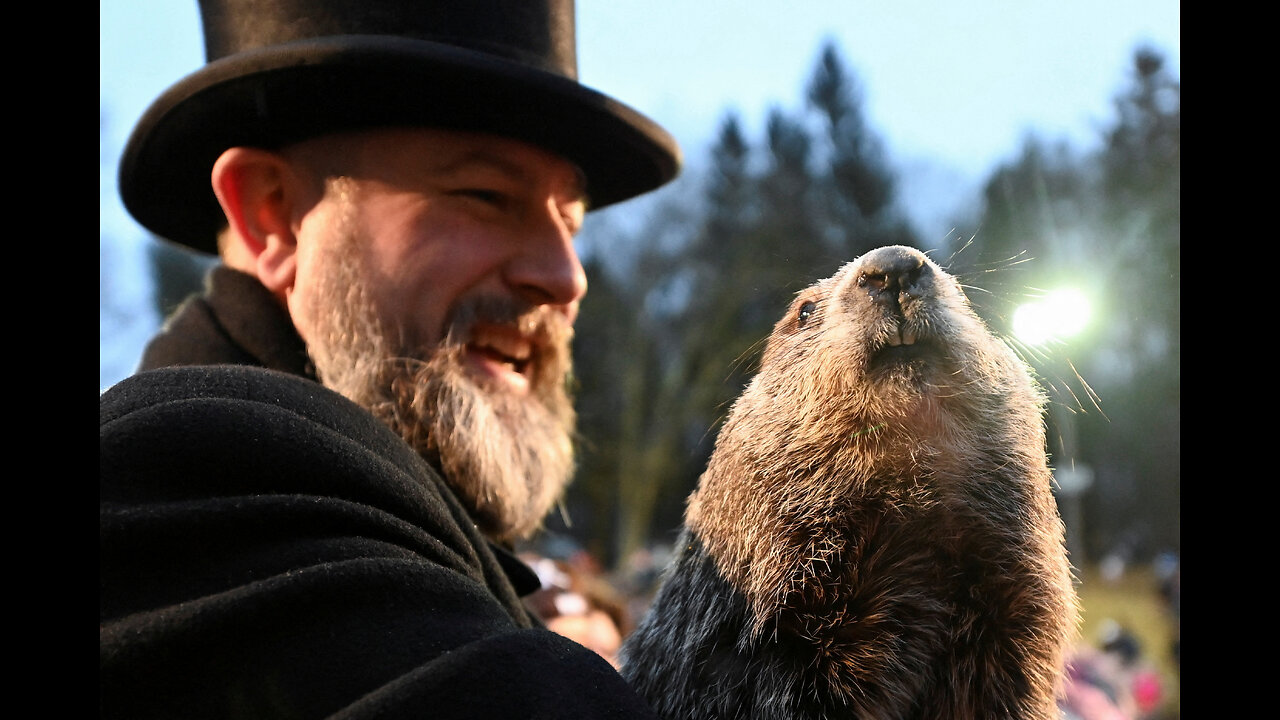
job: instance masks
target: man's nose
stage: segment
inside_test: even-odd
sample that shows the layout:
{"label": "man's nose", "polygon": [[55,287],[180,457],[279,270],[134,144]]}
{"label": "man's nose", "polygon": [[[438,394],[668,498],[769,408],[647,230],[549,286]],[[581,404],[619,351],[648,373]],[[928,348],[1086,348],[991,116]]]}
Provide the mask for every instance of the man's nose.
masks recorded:
{"label": "man's nose", "polygon": [[505,268],[506,282],[525,300],[535,305],[556,305],[576,310],[577,302],[586,294],[587,282],[585,272],[574,246],[574,231],[554,202],[549,202],[545,212],[540,212],[535,227],[531,227]]}

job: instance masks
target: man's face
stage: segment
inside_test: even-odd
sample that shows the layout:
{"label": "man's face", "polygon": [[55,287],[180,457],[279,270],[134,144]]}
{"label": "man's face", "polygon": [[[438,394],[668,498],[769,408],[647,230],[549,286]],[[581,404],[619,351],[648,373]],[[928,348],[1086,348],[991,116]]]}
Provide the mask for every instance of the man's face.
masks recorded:
{"label": "man's face", "polygon": [[571,330],[587,280],[572,243],[585,211],[580,175],[573,165],[550,153],[513,140],[433,130],[383,130],[308,141],[286,152],[298,165],[326,178],[321,199],[297,219],[297,277],[287,296],[288,307],[324,382],[373,411],[442,468],[489,533],[509,540],[532,531],[561,492],[572,471],[573,412],[567,392]]}
{"label": "man's face", "polygon": [[[408,347],[434,348],[444,337],[447,314],[467,298],[482,295],[515,299],[558,313],[572,323],[586,288],[585,274],[571,242],[586,212],[580,177],[574,165],[546,151],[510,139],[434,130],[383,130],[318,141],[322,153],[337,143],[358,197],[346,208],[330,192],[302,226],[296,294],[307,292],[306,281],[313,276],[307,239],[334,234],[333,213],[340,210],[355,213],[349,220],[363,235],[374,301],[386,324],[397,326],[408,335],[400,340]],[[481,327],[467,357],[471,370],[495,388],[518,393],[528,392],[528,376],[519,362],[529,352],[528,341],[506,327]]]}

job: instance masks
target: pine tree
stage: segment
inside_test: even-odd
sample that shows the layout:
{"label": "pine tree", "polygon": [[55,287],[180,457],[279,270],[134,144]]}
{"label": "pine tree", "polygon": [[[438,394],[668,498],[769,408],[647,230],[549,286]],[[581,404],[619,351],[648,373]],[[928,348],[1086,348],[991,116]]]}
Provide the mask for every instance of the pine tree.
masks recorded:
{"label": "pine tree", "polygon": [[828,40],[822,48],[819,61],[808,84],[807,98],[809,107],[816,112],[825,131],[824,171],[821,175],[827,196],[821,208],[830,215],[825,220],[825,239],[832,253],[847,260],[882,245],[899,244],[918,246],[918,241],[895,202],[896,176],[889,166],[882,140],[868,127],[864,117],[862,92],[855,76],[844,64],[834,43]]}
{"label": "pine tree", "polygon": [[997,169],[984,187],[985,207],[971,247],[961,254],[962,274],[978,309],[993,326],[1010,336],[1009,316],[1016,305],[1062,283],[1078,287],[1095,300],[1089,333],[1066,343],[1036,349],[1013,340],[1037,369],[1051,396],[1049,451],[1057,467],[1088,466],[1095,471],[1094,484],[1084,499],[1085,556],[1095,558],[1120,548],[1139,556],[1177,545],[1179,481],[1179,103],[1177,82],[1165,70],[1161,56],[1144,48],[1134,54],[1130,86],[1116,99],[1117,121],[1103,133],[1104,146],[1097,155],[1083,157],[1029,136],[1018,159]]}
{"label": "pine tree", "polygon": [[1133,56],[1129,86],[1115,101],[1118,119],[1105,135],[1106,145],[1098,161],[1101,171],[1100,212],[1095,231],[1095,271],[1105,282],[1105,322],[1097,340],[1097,351],[1086,367],[1103,400],[1108,422],[1082,424],[1082,438],[1094,454],[1093,465],[1098,468],[1097,489],[1086,509],[1096,528],[1092,538],[1096,552],[1116,552],[1138,560],[1179,546],[1180,463],[1180,88],[1157,52],[1141,47]]}

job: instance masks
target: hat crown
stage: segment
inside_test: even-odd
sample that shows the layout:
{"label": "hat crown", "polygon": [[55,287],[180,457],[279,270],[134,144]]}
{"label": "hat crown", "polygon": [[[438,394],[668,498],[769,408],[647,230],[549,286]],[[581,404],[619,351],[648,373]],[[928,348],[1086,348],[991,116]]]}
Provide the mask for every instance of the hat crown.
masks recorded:
{"label": "hat crown", "polygon": [[166,90],[139,119],[120,159],[119,190],[126,208],[153,233],[202,252],[216,252],[216,235],[228,222],[210,186],[210,169],[227,148],[243,146],[273,149],[317,135],[389,126],[430,127],[501,136],[526,142],[566,158],[582,169],[593,208],[603,207],[654,189],[677,175],[681,160],[678,144],[664,129],[626,104],[577,82],[574,0],[199,0],[208,63]]}
{"label": "hat crown", "polygon": [[200,0],[207,58],[209,62],[262,48],[342,36],[385,36],[440,43],[506,59],[574,80],[577,76],[574,0],[327,0]]}

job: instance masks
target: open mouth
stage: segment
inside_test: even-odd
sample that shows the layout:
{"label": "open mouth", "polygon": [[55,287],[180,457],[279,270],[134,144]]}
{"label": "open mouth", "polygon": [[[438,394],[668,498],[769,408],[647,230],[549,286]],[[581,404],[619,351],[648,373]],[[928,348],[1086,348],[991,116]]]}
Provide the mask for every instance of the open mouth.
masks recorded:
{"label": "open mouth", "polygon": [[873,354],[873,362],[889,363],[894,362],[903,362],[911,360],[926,359],[935,355],[934,348],[924,343],[906,345],[885,346]]}
{"label": "open mouth", "polygon": [[467,344],[467,354],[473,368],[486,378],[520,390],[527,389],[529,383],[528,374],[531,368],[534,351],[533,344],[522,336],[515,328],[502,326],[478,326],[473,328],[470,340]]}
{"label": "open mouth", "polygon": [[920,337],[914,329],[906,327],[905,323],[900,323],[880,347],[872,351],[870,360],[873,366],[885,366],[930,360],[939,356],[941,349],[933,339],[926,337]]}

